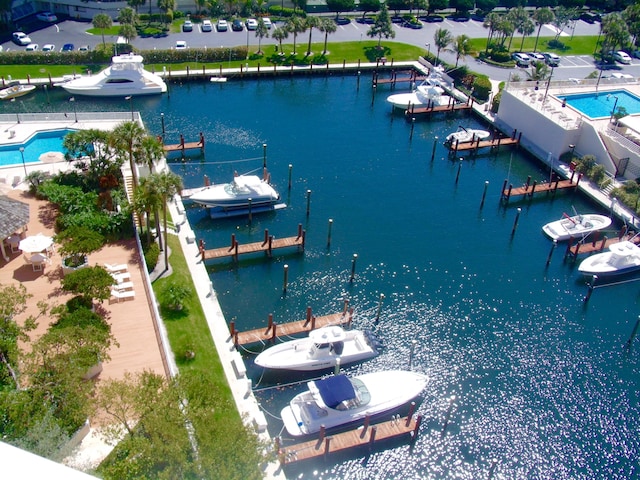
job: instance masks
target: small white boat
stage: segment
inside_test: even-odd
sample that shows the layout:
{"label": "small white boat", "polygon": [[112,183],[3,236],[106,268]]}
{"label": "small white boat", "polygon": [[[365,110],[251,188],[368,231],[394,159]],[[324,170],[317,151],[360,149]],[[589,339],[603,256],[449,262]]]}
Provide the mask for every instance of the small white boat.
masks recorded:
{"label": "small white boat", "polygon": [[264,368],[303,371],[319,370],[334,367],[340,358],[340,365],[344,365],[368,359],[378,355],[378,349],[379,343],[371,333],[359,330],[352,330],[346,331],[342,328],[334,325],[321,328],[311,331],[308,337],[290,341],[268,348],[259,354],[255,360],[255,364]]}
{"label": "small white boat", "polygon": [[445,143],[448,144],[464,143],[473,142],[479,140],[484,140],[490,136],[490,132],[484,130],[476,129],[468,129],[462,126],[459,126],[457,131],[449,134],[445,139]]}
{"label": "small white boat", "polygon": [[280,199],[280,195],[266,180],[262,179],[255,175],[235,175],[232,182],[223,184],[216,184],[208,186],[198,191],[189,197],[193,201],[210,208],[218,208],[226,211],[240,209],[248,209],[250,204],[252,208],[257,208],[274,206]]}
{"label": "small white boat", "polygon": [[387,101],[395,107],[406,109],[410,106],[420,107],[449,105],[454,99],[445,93],[444,89],[439,85],[439,81],[435,79],[427,78],[424,82],[415,88],[412,92],[408,93],[394,94],[387,97]]}
{"label": "small white boat", "polygon": [[596,275],[599,277],[610,277],[629,273],[640,270],[640,247],[630,241],[622,241],[609,246],[609,251],[593,255],[582,261],[578,268],[580,272],[586,275]]}
{"label": "small white boat", "polygon": [[112,65],[95,75],[85,76],[61,83],[61,87],[73,95],[101,96],[105,97],[159,94],[167,92],[167,85],[161,77],[144,69],[143,56],[131,54],[112,57]]}
{"label": "small white boat", "polygon": [[281,417],[289,434],[296,436],[312,434],[318,432],[323,424],[328,429],[349,424],[364,419],[367,415],[374,416],[397,408],[404,405],[420,394],[427,384],[427,376],[415,372],[396,370],[390,370],[349,377],[342,375],[332,376],[322,380],[308,382],[308,390],[294,397],[281,412]]}
{"label": "small white boat", "polygon": [[569,216],[565,213],[561,219],[556,221],[545,224],[542,229],[545,234],[553,240],[560,241],[565,241],[572,237],[577,238],[584,238],[593,232],[609,227],[612,222],[611,218],[604,215],[594,214],[589,214]]}
{"label": "small white boat", "polygon": [[22,96],[27,94],[35,90],[37,86],[33,85],[15,84],[1,90],[0,91],[0,100],[8,100]]}

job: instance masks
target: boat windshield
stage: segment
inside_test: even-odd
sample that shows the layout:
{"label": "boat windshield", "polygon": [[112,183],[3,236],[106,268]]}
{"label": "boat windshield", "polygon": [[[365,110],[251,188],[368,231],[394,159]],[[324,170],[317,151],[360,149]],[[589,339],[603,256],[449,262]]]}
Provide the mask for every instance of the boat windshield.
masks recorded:
{"label": "boat windshield", "polygon": [[227,194],[231,196],[235,196],[242,195],[250,193],[250,189],[243,185],[241,185],[235,182],[232,182],[226,185],[225,185],[224,189]]}
{"label": "boat windshield", "polygon": [[354,378],[349,378],[343,375],[338,375],[322,380],[316,381],[315,385],[325,405],[331,408],[342,411],[361,407],[368,404],[371,399],[370,393],[362,381]]}

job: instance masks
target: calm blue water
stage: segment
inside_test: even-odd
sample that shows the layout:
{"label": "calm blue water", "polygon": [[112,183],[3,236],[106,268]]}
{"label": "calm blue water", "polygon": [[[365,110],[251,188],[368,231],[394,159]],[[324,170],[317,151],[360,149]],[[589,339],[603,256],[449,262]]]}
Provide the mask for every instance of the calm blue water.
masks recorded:
{"label": "calm blue water", "polygon": [[18,144],[7,146],[0,146],[0,167],[5,166],[22,163],[22,157],[19,148],[24,146],[24,163],[38,162],[41,154],[49,152],[66,152],[62,145],[64,136],[74,130],[65,129],[63,130],[57,130],[40,132],[31,137],[25,144]]}
{"label": "calm blue water", "polygon": [[611,116],[615,106],[616,111],[622,107],[626,110],[627,114],[633,114],[640,113],[640,98],[625,90],[616,90],[614,91],[585,93],[559,96],[560,99],[566,99],[567,104],[591,118],[607,117]]}
{"label": "calm blue water", "polygon": [[[505,178],[518,186],[530,175],[540,181],[548,178],[549,172],[521,153],[510,150],[461,162],[450,160],[440,141],[459,125],[481,127],[473,118],[458,114],[417,122],[410,140],[411,127],[383,101],[390,91],[382,87],[373,99],[368,77],[364,75],[358,91],[356,77],[287,79],[172,86],[170,96],[135,101],[152,133],[160,133],[160,112],[165,114],[167,141],[176,142],[181,132],[190,140],[203,130],[207,140],[206,156],[172,166],[190,188],[201,184],[205,172],[215,182],[229,181],[234,170],[245,172],[262,167],[263,143],[267,143],[267,164],[288,208],[259,217],[211,222],[199,207],[188,208],[189,221],[209,248],[226,245],[233,232],[241,242],[261,240],[265,228],[278,237],[294,235],[299,222],[307,231],[306,254],[282,253],[268,261],[260,255],[239,262],[221,261],[208,266],[225,316],[242,330],[265,325],[269,312],[279,322],[302,319],[307,305],[318,315],[337,312],[346,296],[357,311],[356,326],[372,327],[386,344],[383,353],[375,359],[346,369],[351,374],[389,368],[408,368],[412,341],[417,341],[412,366],[431,378],[418,410],[424,417],[422,431],[412,452],[405,442],[387,443],[365,458],[366,452],[353,452],[285,469],[289,478],[356,479],[625,479],[638,477],[640,338],[629,351],[624,348],[638,316],[638,282],[596,289],[587,305],[582,300],[588,291],[573,262],[563,262],[563,246],[556,250],[548,267],[545,263],[551,247],[540,226],[575,208],[578,212],[597,211],[587,200],[569,193],[500,205],[499,192]],[[258,392],[274,435],[281,431],[280,410],[303,386]],[[128,110],[128,102],[84,99],[77,108]],[[263,377],[246,353],[250,375],[260,387],[291,379],[285,376]],[[380,293],[385,295],[379,325],[373,324]],[[283,295],[283,264],[289,265],[289,290]],[[353,253],[358,253],[355,281],[349,282]],[[452,395],[456,397],[444,436],[442,431]],[[490,182],[484,208],[480,207],[485,181]],[[333,219],[331,245],[327,248],[328,220]],[[515,234],[511,236],[518,206],[521,210]],[[434,161],[430,161],[435,136],[439,136]],[[311,190],[310,213],[307,217],[307,190]],[[290,163],[293,188],[287,189]]]}

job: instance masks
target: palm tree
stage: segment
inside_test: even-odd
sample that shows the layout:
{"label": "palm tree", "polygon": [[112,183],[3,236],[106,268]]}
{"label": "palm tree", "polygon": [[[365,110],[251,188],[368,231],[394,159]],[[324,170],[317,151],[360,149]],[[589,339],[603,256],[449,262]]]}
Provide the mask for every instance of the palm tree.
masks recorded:
{"label": "palm tree", "polygon": [[92,21],[93,27],[101,30],[102,39],[103,43],[103,47],[105,45],[104,30],[111,28],[112,24],[112,19],[109,15],[102,13],[98,13],[100,14],[95,15]]}
{"label": "palm tree", "polygon": [[536,39],[533,52],[537,52],[537,46],[541,29],[543,25],[553,22],[555,16],[552,10],[548,7],[543,7],[536,10],[533,15],[533,19],[538,28]]}
{"label": "palm tree", "polygon": [[319,17],[313,15],[306,17],[305,22],[306,28],[310,29],[309,30],[308,47],[306,52],[306,56],[312,55],[311,48],[312,36],[313,28],[317,28],[320,23]]}
{"label": "palm tree", "polygon": [[320,17],[320,21],[318,27],[319,31],[324,32],[324,44],[323,55],[327,55],[327,47],[328,35],[337,31],[337,26],[334,20],[329,18],[324,17]]}
{"label": "palm tree", "polygon": [[256,30],[256,34],[255,34],[259,41],[258,50],[257,54],[262,54],[261,46],[261,42],[263,38],[268,38],[269,36],[268,28],[266,26],[261,16],[258,20],[258,24]]}
{"label": "palm tree", "polygon": [[453,39],[450,31],[444,28],[438,28],[434,35],[434,42],[437,50],[436,65],[439,64],[439,55],[442,50],[446,50],[449,45],[451,44]]}
{"label": "palm tree", "polygon": [[141,139],[138,147],[134,152],[134,159],[137,165],[138,164],[146,165],[149,169],[149,173],[153,173],[153,168],[155,163],[163,158],[164,152],[162,144],[155,136],[147,135]]}
{"label": "palm tree", "polygon": [[512,49],[511,48],[511,44],[515,33],[517,31],[521,32],[524,24],[529,18],[527,11],[522,7],[517,7],[510,9],[506,16],[506,17],[512,24],[514,28],[511,32],[511,36],[509,41],[508,50]]}
{"label": "palm tree", "polygon": [[132,174],[133,187],[134,191],[138,184],[135,166],[134,153],[138,148],[142,140],[146,135],[145,131],[137,122],[123,122],[114,128],[110,137],[110,143],[116,151],[118,156],[123,157],[128,156],[130,169]]}
{"label": "palm tree", "polygon": [[125,8],[121,9],[117,19],[120,24],[125,25],[123,24],[135,25],[137,22],[137,14],[131,7],[127,7]]}
{"label": "palm tree", "polygon": [[454,41],[454,50],[456,54],[456,60],[455,67],[457,67],[459,62],[460,57],[468,55],[471,51],[470,38],[466,35],[463,34],[456,37]]}
{"label": "palm tree", "polygon": [[[163,209],[163,221],[164,243],[166,247],[168,213],[167,212],[167,205],[169,198],[173,197],[176,193],[182,189],[182,178],[170,171],[166,172],[152,174],[150,180],[154,184],[154,188],[161,200]],[[168,249],[164,248],[165,270],[168,264]]]}
{"label": "palm tree", "polygon": [[522,23],[518,29],[518,32],[522,34],[521,45],[520,50],[522,51],[525,38],[530,35],[535,31],[535,25],[531,19],[527,19],[524,23]]}
{"label": "palm tree", "polygon": [[279,45],[280,54],[284,56],[284,53],[282,47],[282,41],[287,38],[289,33],[286,27],[276,27],[273,32],[272,34],[272,38],[278,41]]}
{"label": "palm tree", "polygon": [[119,31],[119,36],[120,36],[124,37],[127,41],[127,43],[129,43],[134,39],[137,37],[137,31],[134,25],[132,24],[125,23],[120,26]]}
{"label": "palm tree", "polygon": [[[146,223],[146,228],[147,244],[151,243],[151,231],[150,224],[151,214],[153,211],[156,227],[156,232],[160,233],[160,221],[159,210],[161,206],[161,200],[151,176],[140,178],[140,183],[134,192],[132,206],[137,215],[141,216],[145,213]],[[162,240],[160,237],[160,247],[162,251]]]}
{"label": "palm tree", "polygon": [[489,30],[485,52],[488,52],[494,32],[496,31],[500,21],[500,15],[494,12],[490,12],[485,18],[483,23],[483,27],[489,29]]}
{"label": "palm tree", "polygon": [[285,27],[289,32],[293,34],[293,55],[296,56],[296,41],[297,35],[306,31],[306,24],[304,20],[297,16],[293,16],[288,19],[285,25]]}
{"label": "palm tree", "polygon": [[528,80],[535,81],[542,81],[548,79],[550,76],[550,69],[546,63],[539,61],[535,61],[531,66],[531,71],[527,71]]}
{"label": "palm tree", "polygon": [[174,11],[176,7],[176,0],[157,0],[157,5],[159,9],[165,13],[164,20],[165,24],[169,22],[169,13]]}

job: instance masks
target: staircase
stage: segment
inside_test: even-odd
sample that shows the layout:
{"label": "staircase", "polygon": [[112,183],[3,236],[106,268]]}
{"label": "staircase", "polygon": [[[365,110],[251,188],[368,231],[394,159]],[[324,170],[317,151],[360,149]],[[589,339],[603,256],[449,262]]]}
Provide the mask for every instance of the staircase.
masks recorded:
{"label": "staircase", "polygon": [[[131,203],[133,202],[133,178],[130,169],[126,168],[121,168],[125,189],[128,201]],[[136,228],[141,228],[139,215],[133,214],[134,223]]]}

